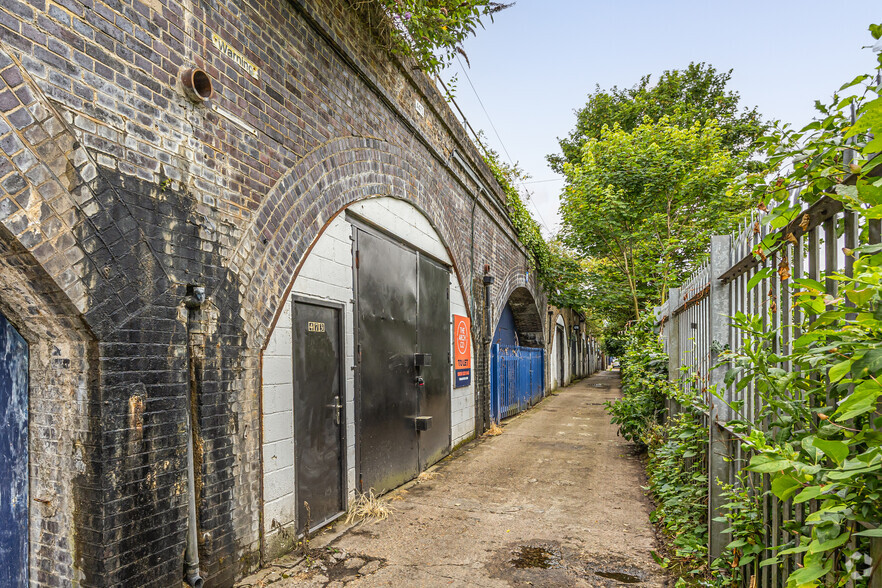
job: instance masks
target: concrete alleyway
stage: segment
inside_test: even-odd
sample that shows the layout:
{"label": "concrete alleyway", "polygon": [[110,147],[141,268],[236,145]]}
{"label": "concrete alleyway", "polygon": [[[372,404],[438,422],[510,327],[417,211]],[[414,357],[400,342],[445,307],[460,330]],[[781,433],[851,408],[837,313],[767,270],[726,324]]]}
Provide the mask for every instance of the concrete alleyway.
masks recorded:
{"label": "concrete alleyway", "polygon": [[242,586],[324,586],[341,587],[482,586],[663,586],[663,576],[649,554],[655,548],[653,532],[648,522],[649,504],[641,489],[641,464],[628,443],[618,437],[601,405],[619,395],[619,372],[602,372],[546,398],[538,407],[505,423],[503,434],[478,440],[439,464],[431,475],[391,494],[392,517],[384,521],[363,523],[344,531],[329,529],[313,540],[311,547],[318,548],[307,562],[293,555],[243,582]]}

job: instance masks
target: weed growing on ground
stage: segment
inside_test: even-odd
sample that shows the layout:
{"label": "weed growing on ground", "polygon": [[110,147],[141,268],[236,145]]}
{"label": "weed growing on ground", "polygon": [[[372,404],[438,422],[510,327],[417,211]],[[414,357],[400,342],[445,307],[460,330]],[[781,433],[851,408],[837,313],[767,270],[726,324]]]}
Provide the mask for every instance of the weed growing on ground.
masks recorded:
{"label": "weed growing on ground", "polygon": [[486,431],[485,435],[490,436],[496,436],[500,435],[504,432],[502,427],[500,427],[495,421],[491,423],[490,428]]}
{"label": "weed growing on ground", "polygon": [[418,484],[430,481],[438,477],[438,473],[429,471],[425,471],[420,473],[416,480]]}
{"label": "weed growing on ground", "polygon": [[671,544],[672,558],[656,558],[663,567],[679,567],[691,570],[689,574],[698,577],[706,573],[707,541],[707,474],[704,466],[707,451],[708,433],[695,412],[687,411],[676,415],[667,426],[654,425],[647,435],[649,454],[647,467],[649,478],[649,489],[657,505],[656,509],[651,513],[651,520],[662,528]]}
{"label": "weed growing on ground", "polygon": [[761,503],[763,492],[761,488],[756,488],[752,477],[744,472],[739,472],[737,484],[720,484],[726,504],[722,505],[725,510],[723,516],[713,519],[730,525],[723,532],[731,534],[732,540],[727,546],[722,556],[714,560],[711,565],[713,577],[729,582],[721,585],[740,586],[745,579],[750,578],[754,581],[759,573],[761,554],[763,550],[763,520]]}
{"label": "weed growing on ground", "polygon": [[379,521],[387,519],[391,514],[392,510],[386,502],[375,496],[372,489],[367,493],[356,493],[355,499],[351,501],[349,507],[345,521],[348,524],[356,520],[365,521],[369,519]]}

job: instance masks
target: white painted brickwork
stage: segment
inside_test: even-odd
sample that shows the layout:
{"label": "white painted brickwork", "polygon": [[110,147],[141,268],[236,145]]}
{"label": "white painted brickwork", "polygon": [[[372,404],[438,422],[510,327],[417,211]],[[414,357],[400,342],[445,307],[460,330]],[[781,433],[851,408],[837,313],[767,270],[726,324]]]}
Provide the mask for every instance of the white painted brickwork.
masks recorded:
{"label": "white painted brickwork", "polygon": [[[476,378],[474,369],[476,364],[475,348],[473,344],[471,350],[472,377],[470,386],[452,389],[451,406],[452,448],[456,446],[474,434],[475,422],[475,392],[474,383]],[[453,274],[451,274],[450,288],[451,324],[450,332],[451,336],[450,348],[452,353],[454,331],[452,323],[452,315],[468,316],[464,298],[458,282]],[[455,374],[451,364],[451,387],[455,381]]]}
{"label": "white painted brickwork", "polygon": [[[292,322],[290,296],[284,304],[284,309],[272,333],[263,358],[264,486],[264,530],[268,538],[278,532],[278,528],[294,525],[296,512],[294,466]],[[346,389],[345,394],[347,489],[351,497],[355,489],[354,332],[352,245],[352,226],[341,212],[329,225],[308,255],[292,288],[291,294],[344,304]],[[356,203],[348,209],[358,216],[386,230],[415,247],[449,264],[450,257],[431,225],[419,211],[403,201],[382,197]],[[451,407],[452,445],[456,446],[474,433],[474,384],[467,387],[452,390]],[[450,316],[457,314],[467,316],[465,302],[454,273],[450,275]],[[453,369],[451,365],[451,387],[454,380]],[[451,328],[450,350],[453,345]]]}

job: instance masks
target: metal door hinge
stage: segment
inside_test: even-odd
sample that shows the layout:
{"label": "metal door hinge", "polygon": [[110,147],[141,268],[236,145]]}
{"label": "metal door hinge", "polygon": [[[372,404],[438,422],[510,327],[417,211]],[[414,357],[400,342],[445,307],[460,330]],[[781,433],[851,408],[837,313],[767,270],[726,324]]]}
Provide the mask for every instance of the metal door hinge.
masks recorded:
{"label": "metal door hinge", "polygon": [[356,250],[355,253],[355,265],[356,269],[359,269],[359,250]]}

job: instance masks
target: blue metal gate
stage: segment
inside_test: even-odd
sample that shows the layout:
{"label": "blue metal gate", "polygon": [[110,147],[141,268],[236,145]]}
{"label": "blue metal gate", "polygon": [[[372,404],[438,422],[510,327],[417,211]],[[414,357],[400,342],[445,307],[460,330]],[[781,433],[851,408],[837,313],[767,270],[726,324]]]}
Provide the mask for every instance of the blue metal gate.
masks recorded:
{"label": "blue metal gate", "polygon": [[495,344],[491,351],[491,417],[497,422],[524,410],[539,401],[544,396],[544,357],[545,349]]}
{"label": "blue metal gate", "polygon": [[0,313],[0,522],[0,584],[12,587],[26,586],[28,581],[28,406],[28,345],[4,316]]}

